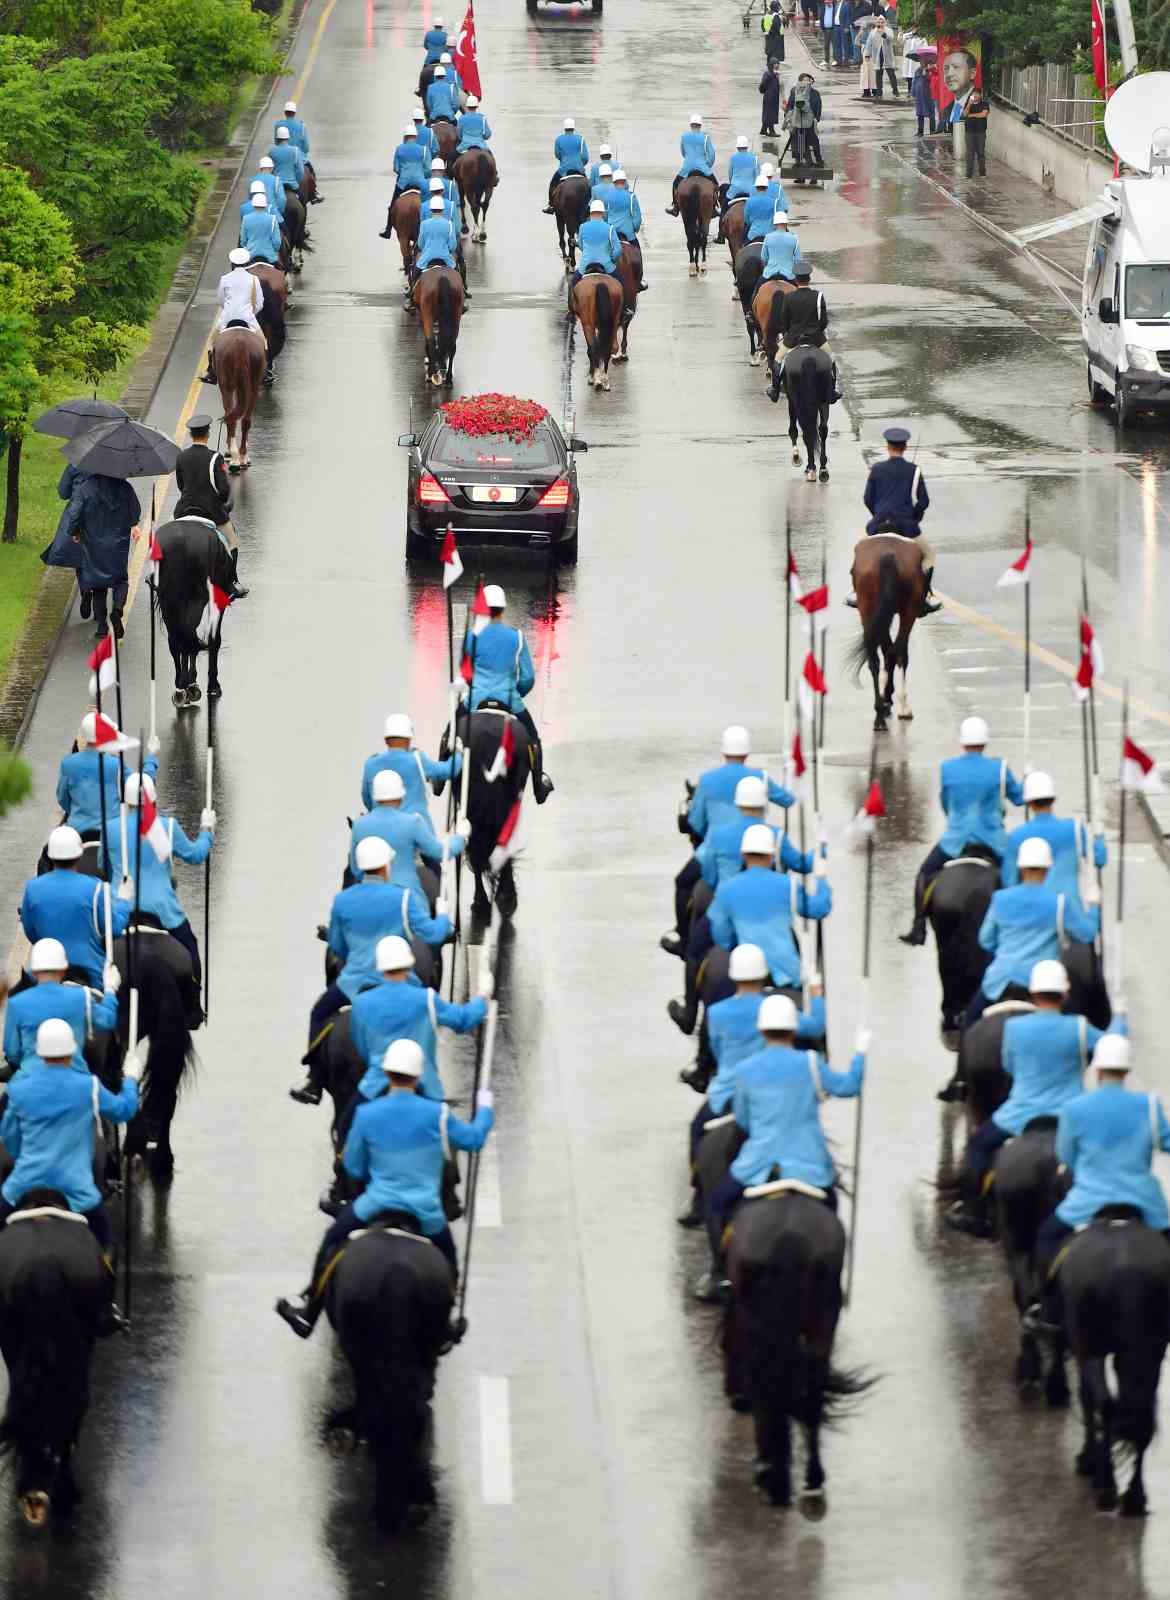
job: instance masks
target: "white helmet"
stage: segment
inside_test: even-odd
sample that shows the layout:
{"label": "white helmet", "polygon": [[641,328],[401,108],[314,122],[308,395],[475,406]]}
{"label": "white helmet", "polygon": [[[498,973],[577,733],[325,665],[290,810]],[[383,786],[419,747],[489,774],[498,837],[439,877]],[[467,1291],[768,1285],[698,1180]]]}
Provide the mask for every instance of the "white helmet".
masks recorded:
{"label": "white helmet", "polygon": [[775,226],[780,226],[787,227],[789,223],[788,213],[781,208],[777,208],[773,214],[773,222]]}
{"label": "white helmet", "polygon": [[250,185],[250,194],[267,194],[267,188],[263,181],[259,179],[254,179]]}
{"label": "white helmet", "polygon": [[762,170],[756,176],[754,180],[754,187],[762,190],[767,189],[769,180]]}
{"label": "white helmet", "polygon": [[449,52],[443,52],[440,56],[440,64],[444,66],[452,64],[452,58]]}
{"label": "white helmet", "polygon": [[431,159],[431,172],[445,173],[446,169],[446,164],[443,158],[436,155]]}
{"label": "white helmet", "polygon": [[599,166],[599,177],[612,176],[613,172],[612,166],[607,162],[602,162]]}
{"label": "white helmet", "polygon": [[773,164],[769,162],[763,162],[761,169],[762,173],[770,180],[774,175],[775,168]]}
{"label": "white helmet", "polygon": [[613,153],[612,146],[608,143],[602,143],[599,147],[599,158],[611,157]]}
{"label": "white helmet", "polygon": [[502,587],[496,584],[486,585],[484,592],[484,599],[490,609],[504,609],[507,603],[506,594]]}
{"label": "white helmet", "polygon": [[563,120],[563,131],[575,131],[575,120],[571,117],[565,117]]}
{"label": "white helmet", "polygon": [[76,1049],[76,1039],[71,1025],[65,1020],[58,1018],[48,1018],[39,1025],[36,1035],[36,1053],[44,1059],[57,1059],[72,1058]]}
{"label": "white helmet", "polygon": [[79,736],[82,741],[91,745],[96,739],[97,712],[91,711],[85,714],[80,722]]}
{"label": "white helmet", "polygon": [[1024,781],[1024,799],[1026,803],[1054,800],[1056,796],[1055,787],[1051,776],[1043,772],[1037,771],[1028,774]]}
{"label": "white helmet", "polygon": [[442,17],[437,16],[433,19],[432,26],[434,28],[444,28],[444,23]]}
{"label": "white helmet", "polygon": [[375,965],[379,972],[406,970],[415,966],[415,958],[409,942],[403,937],[396,935],[388,935],[378,941],[375,956]]}
{"label": "white helmet", "polygon": [[769,975],[768,965],[762,949],[757,945],[749,943],[737,945],[731,952],[729,964],[729,977],[734,982],[756,981],[766,979]]}
{"label": "white helmet", "polygon": [[441,195],[444,187],[443,180],[438,177],[432,177],[428,183],[428,187],[429,193],[433,195],[437,194]]}
{"label": "white helmet", "polygon": [[1053,862],[1051,847],[1045,839],[1038,837],[1028,837],[1018,846],[1017,865],[1018,870],[1031,869],[1051,869]]}
{"label": "white helmet", "polygon": [[429,202],[429,210],[436,213],[441,212],[445,209],[445,202],[440,195],[434,195]]}
{"label": "white helmet", "polygon": [[405,796],[405,784],[400,774],[392,769],[383,769],[375,773],[372,783],[372,796],[375,802],[402,800]]}
{"label": "white helmet", "polygon": [[701,127],[703,122],[702,116],[698,113],[693,113],[690,118],[690,127]]}
{"label": "white helmet", "polygon": [[251,254],[247,248],[237,246],[230,251],[228,255],[229,262],[234,266],[239,267],[247,265],[251,259]]}
{"label": "white helmet", "polygon": [[760,777],[749,775],[739,780],[734,791],[734,804],[741,809],[753,809],[766,807],[768,800],[768,793],[765,781]]}
{"label": "white helmet", "polygon": [[440,65],[435,68],[434,77],[437,79],[442,78],[446,78],[447,74],[445,66]]}
{"label": "white helmet", "polygon": [[47,842],[47,854],[50,861],[73,861],[79,859],[83,852],[83,845],[79,832],[68,825],[62,825],[52,829]]}
{"label": "white helmet", "polygon": [[988,725],[982,717],[972,716],[963,720],[959,732],[959,742],[964,748],[985,746],[990,738]]}
{"label": "white helmet", "polygon": [[1057,960],[1043,960],[1034,964],[1031,970],[1028,987],[1031,994],[1066,994],[1070,986],[1067,972],[1063,964]]}
{"label": "white helmet", "polygon": [[291,100],[290,100],[285,103],[284,110],[287,113],[295,115],[297,108],[296,102]]}
{"label": "white helmet", "polygon": [[738,135],[736,142],[736,146],[737,150],[747,150],[749,147],[749,141],[746,135]]}
{"label": "white helmet", "polygon": [[69,964],[65,948],[59,940],[52,938],[42,938],[35,942],[32,947],[28,964],[29,971],[33,973],[49,971],[65,971]]}
{"label": "white helmet", "polygon": [[127,806],[134,807],[139,806],[140,787],[144,789],[147,799],[152,802],[156,800],[156,788],[152,777],[145,773],[140,777],[139,773],[133,772],[126,777],[124,788],[124,798]]}
{"label": "white helmet", "polygon": [[426,118],[425,108],[421,105],[416,105],[412,112],[412,118],[414,122],[425,122]]}
{"label": "white helmet", "polygon": [[412,739],[414,732],[412,720],[406,713],[396,713],[388,715],[384,724],[384,738],[403,738]]}
{"label": "white helmet", "polygon": [[424,1066],[424,1056],[421,1046],[413,1039],[402,1038],[394,1040],[388,1047],[382,1061],[383,1070],[388,1074],[399,1076],[417,1078],[421,1077]]}
{"label": "white helmet", "polygon": [[590,213],[604,215],[606,210],[605,202],[600,199],[595,199],[590,202],[589,209]]}
{"label": "white helmet", "polygon": [[742,855],[764,856],[773,857],[775,850],[775,839],[771,829],[766,824],[756,824],[749,826],[744,832],[740,847]]}
{"label": "white helmet", "polygon": [[468,109],[473,109],[477,108],[480,102],[478,97],[470,93],[467,97],[467,105]]}
{"label": "white helmet", "polygon": [[394,858],[394,851],[386,840],[377,836],[368,836],[359,841],[355,852],[356,864],[359,871],[363,873],[381,870],[389,866]]}
{"label": "white helmet", "polygon": [[721,740],[721,753],[726,756],[746,756],[750,754],[751,744],[749,731],[741,725],[730,725],[724,729]]}
{"label": "white helmet", "polygon": [[612,176],[615,183],[627,181],[627,175],[623,168],[618,167],[613,170]]}
{"label": "white helmet", "polygon": [[1130,1041],[1123,1035],[1106,1033],[1098,1040],[1092,1059],[1092,1065],[1098,1068],[1117,1071],[1128,1071],[1130,1067]]}
{"label": "white helmet", "polygon": [[275,137],[278,142],[290,139],[289,129],[282,124],[275,129]]}
{"label": "white helmet", "polygon": [[252,194],[252,204],[254,208],[267,208],[268,202],[268,197],[266,192],[262,189]]}
{"label": "white helmet", "polygon": [[403,138],[407,140],[413,140],[417,130],[412,120],[410,124],[404,125],[403,130]]}
{"label": "white helmet", "polygon": [[785,1032],[794,1033],[797,1027],[798,1017],[795,1005],[789,997],[784,995],[770,995],[765,998],[760,1006],[757,1018],[757,1027],[760,1032]]}
{"label": "white helmet", "polygon": [[265,155],[260,158],[258,165],[261,169],[274,170],[274,161],[270,156]]}

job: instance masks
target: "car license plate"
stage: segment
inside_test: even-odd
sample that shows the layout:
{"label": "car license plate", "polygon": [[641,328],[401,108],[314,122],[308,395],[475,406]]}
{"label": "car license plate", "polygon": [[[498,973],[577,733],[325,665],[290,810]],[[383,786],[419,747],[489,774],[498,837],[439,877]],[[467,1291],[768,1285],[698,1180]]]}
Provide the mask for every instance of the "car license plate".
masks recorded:
{"label": "car license plate", "polygon": [[490,504],[514,504],[519,496],[519,490],[515,485],[474,485],[469,488],[469,496],[472,502]]}

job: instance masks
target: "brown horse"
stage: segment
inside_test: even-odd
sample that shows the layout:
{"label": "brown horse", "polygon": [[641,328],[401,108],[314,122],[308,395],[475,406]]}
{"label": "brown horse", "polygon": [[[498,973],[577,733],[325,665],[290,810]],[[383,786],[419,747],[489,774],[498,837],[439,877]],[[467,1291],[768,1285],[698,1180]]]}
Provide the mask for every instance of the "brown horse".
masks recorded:
{"label": "brown horse", "polygon": [[493,191],[498,182],[496,164],[490,149],[472,148],[457,156],[452,167],[452,176],[459,188],[461,201],[462,233],[468,233],[466,211],[469,206],[473,217],[470,235],[473,242],[486,242],[486,217]]}
{"label": "brown horse", "polygon": [[444,161],[449,173],[455,158],[458,141],[456,125],[444,116],[433,120],[430,126],[436,142],[437,153]]}
{"label": "brown horse", "polygon": [[617,274],[623,288],[624,304],[621,319],[621,348],[613,357],[614,361],[623,362],[628,361],[628,329],[636,310],[636,304],[642,278],[642,256],[640,244],[636,241],[624,240],[617,263]]}
{"label": "brown horse", "polygon": [[289,265],[292,272],[299,274],[302,270],[304,253],[309,247],[306,243],[306,208],[297,190],[285,186],[285,207],[283,221],[283,232],[289,247]]}
{"label": "brown horse", "polygon": [[306,161],[304,174],[298,191],[301,201],[306,207],[310,204],[315,203],[317,195],[317,184],[313,168]]}
{"label": "brown horse", "polygon": [[[249,467],[248,440],[251,423],[267,363],[267,352],[264,338],[244,325],[228,325],[216,336],[214,347],[214,363],[227,433],[229,471],[237,473]],[[237,426],[239,430],[238,447],[236,437]]]}
{"label": "brown horse", "polygon": [[424,366],[428,380],[434,386],[451,386],[453,379],[453,364],[464,305],[464,288],[458,271],[441,265],[424,268],[413,288],[413,300],[419,311],[424,340]]}
{"label": "brown horse", "polygon": [[[752,315],[757,334],[762,341],[769,371],[769,382],[779,342],[778,315],[773,317],[773,307],[780,296],[793,292],[796,285],[783,278],[765,279],[761,277],[752,300]],[[751,362],[754,366],[757,361],[757,357]]]}
{"label": "brown horse", "polygon": [[569,174],[558,183],[554,189],[552,203],[557,226],[560,252],[569,272],[575,270],[578,228],[585,219],[590,196],[590,187],[587,177],[582,174]]}
{"label": "brown horse", "polygon": [[610,388],[608,369],[617,347],[623,303],[623,292],[613,278],[603,273],[587,273],[573,288],[571,300],[572,308],[579,321],[585,338],[590,363],[589,384],[607,392]]}
{"label": "brown horse", "polygon": [[248,269],[261,283],[264,304],[256,317],[264,333],[267,349],[267,369],[264,382],[271,383],[275,375],[275,360],[282,353],[286,340],[286,314],[288,299],[287,279],[281,269],[264,262],[255,262]]}
{"label": "brown horse", "polygon": [[[874,686],[875,732],[887,731],[887,719],[894,702],[894,671],[900,667],[903,682],[898,697],[898,719],[912,720],[906,684],[909,657],[908,640],[927,590],[918,541],[887,530],[861,539],[855,546],[852,576],[863,633],[847,658],[856,681],[863,666],[868,665]],[[885,691],[879,689],[879,652],[886,669]],[[896,640],[890,637],[895,618],[899,622]]]}
{"label": "brown horse", "polygon": [[684,223],[689,259],[689,273],[691,277],[706,276],[706,253],[710,223],[715,211],[717,188],[715,179],[701,174],[693,174],[680,179],[676,192],[676,204]]}
{"label": "brown horse", "polygon": [[[728,244],[732,271],[734,276],[734,264],[736,255],[743,246],[746,236],[745,201],[737,199],[732,201],[730,206],[722,213],[718,238]],[[733,293],[733,299],[739,293],[736,289]]]}
{"label": "brown horse", "polygon": [[399,195],[391,207],[388,218],[388,225],[396,234],[402,256],[402,271],[407,274],[414,259],[420,222],[421,197],[417,190],[407,190]]}

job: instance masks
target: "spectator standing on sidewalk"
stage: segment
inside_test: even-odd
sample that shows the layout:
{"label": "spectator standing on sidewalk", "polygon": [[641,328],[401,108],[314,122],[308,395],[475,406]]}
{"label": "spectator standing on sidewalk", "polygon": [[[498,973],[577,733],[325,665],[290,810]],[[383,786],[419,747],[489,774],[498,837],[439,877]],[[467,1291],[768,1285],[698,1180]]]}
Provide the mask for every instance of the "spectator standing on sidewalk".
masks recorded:
{"label": "spectator standing on sidewalk", "polygon": [[911,83],[911,96],[914,102],[917,118],[917,137],[923,137],[925,123],[929,120],[929,130],[932,135],[936,132],[936,107],[932,89],[931,71],[923,64],[919,64]]}
{"label": "spectator standing on sidewalk", "polygon": [[966,139],[966,174],[968,178],[973,177],[977,160],[980,176],[986,176],[986,141],[989,104],[981,89],[977,86],[972,89],[962,106],[956,101],[956,108],[960,114],[955,120],[961,120],[964,124]]}
{"label": "spectator standing on sidewalk", "polygon": [[892,36],[889,32],[884,14],[879,14],[866,42],[866,51],[873,66],[875,83],[873,94],[875,98],[883,98],[883,71],[888,76],[894,98],[900,98],[894,64],[894,48]]}
{"label": "spectator standing on sidewalk", "polygon": [[761,16],[761,27],[764,37],[764,46],[766,62],[776,60],[781,61],[785,60],[784,19],[781,13],[780,0],[771,0],[770,8]]}
{"label": "spectator standing on sidewalk", "polygon": [[768,61],[759,85],[759,91],[762,97],[762,105],[760,135],[777,137],[777,123],[779,119],[782,85],[779,73],[779,62],[773,58]]}

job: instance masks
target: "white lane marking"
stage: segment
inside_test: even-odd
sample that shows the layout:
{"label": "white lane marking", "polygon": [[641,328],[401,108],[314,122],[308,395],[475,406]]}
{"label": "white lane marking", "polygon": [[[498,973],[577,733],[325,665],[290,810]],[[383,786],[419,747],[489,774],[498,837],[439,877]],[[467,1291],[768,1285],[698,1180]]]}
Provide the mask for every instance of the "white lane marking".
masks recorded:
{"label": "white lane marking", "polygon": [[[498,1228],[502,1226],[501,1184],[498,1149],[494,1132],[480,1151],[477,1183],[475,1220],[477,1225],[489,1228]],[[469,976],[473,993],[478,984],[482,960],[482,946],[473,946],[468,949]]]}
{"label": "white lane marking", "polygon": [[489,1505],[509,1505],[513,1503],[513,1488],[509,1388],[509,1379],[502,1377],[479,1377],[480,1416],[481,1482],[483,1501]]}

